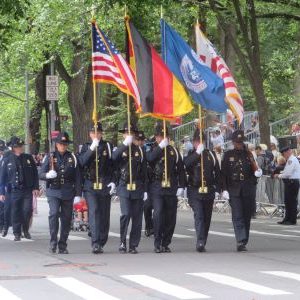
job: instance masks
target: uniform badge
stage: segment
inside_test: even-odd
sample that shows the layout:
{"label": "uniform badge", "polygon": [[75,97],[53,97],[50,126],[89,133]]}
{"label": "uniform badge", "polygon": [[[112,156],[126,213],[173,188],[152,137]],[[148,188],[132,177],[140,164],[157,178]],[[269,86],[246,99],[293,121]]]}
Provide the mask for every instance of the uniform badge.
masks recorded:
{"label": "uniform badge", "polygon": [[171,149],[170,154],[171,155],[172,155],[173,157],[174,153]]}
{"label": "uniform badge", "polygon": [[230,157],[229,160],[231,162],[233,162],[235,160],[234,157]]}
{"label": "uniform badge", "polygon": [[29,159],[27,159],[27,164],[30,165],[31,163]]}
{"label": "uniform badge", "polygon": [[122,155],[122,157],[127,157],[127,153],[125,152],[123,152]]}
{"label": "uniform badge", "polygon": [[135,152],[135,157],[139,157],[139,153],[137,152]]}
{"label": "uniform badge", "polygon": [[107,151],[105,149],[103,152],[103,156],[107,156]]}
{"label": "uniform badge", "polygon": [[72,163],[72,158],[70,158],[72,157],[68,158],[68,162],[71,163]]}

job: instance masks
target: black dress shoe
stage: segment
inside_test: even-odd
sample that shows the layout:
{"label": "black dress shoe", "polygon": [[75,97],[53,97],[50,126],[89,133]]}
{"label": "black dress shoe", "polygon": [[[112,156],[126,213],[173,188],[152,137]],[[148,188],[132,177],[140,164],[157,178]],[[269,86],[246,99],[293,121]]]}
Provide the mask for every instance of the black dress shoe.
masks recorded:
{"label": "black dress shoe", "polygon": [[154,250],[155,253],[161,253],[162,252],[160,247],[155,247]]}
{"label": "black dress shoe", "polygon": [[55,248],[57,247],[50,247],[49,249],[49,253],[54,254],[55,254],[57,249]]}
{"label": "black dress shoe", "polygon": [[14,241],[21,241],[21,236],[19,235],[15,235]]}
{"label": "black dress shoe", "polygon": [[281,224],[283,225],[295,225],[298,223],[294,222],[286,221]]}
{"label": "black dress shoe", "polygon": [[279,221],[276,223],[281,225],[287,221],[283,220],[281,221]]}
{"label": "black dress shoe", "polygon": [[198,246],[197,244],[196,251],[199,252],[206,252],[205,246],[203,244],[199,244]]}
{"label": "black dress shoe", "polygon": [[69,254],[69,251],[66,249],[59,249],[58,253],[61,254]]}
{"label": "black dress shoe", "polygon": [[102,247],[98,245],[94,245],[92,251],[92,253],[97,254],[103,253],[103,248]]}
{"label": "black dress shoe", "polygon": [[137,254],[138,252],[135,247],[133,247],[129,249],[129,253],[132,254]]}
{"label": "black dress shoe", "polygon": [[8,230],[4,229],[2,233],[2,237],[6,237],[8,233]]}
{"label": "black dress shoe", "polygon": [[29,232],[24,232],[24,238],[27,239],[31,239],[31,236]]}
{"label": "black dress shoe", "polygon": [[245,244],[241,243],[242,244],[238,244],[237,247],[237,251],[240,252],[244,252],[248,251]]}
{"label": "black dress shoe", "polygon": [[163,246],[162,248],[162,252],[165,253],[171,253],[172,252],[170,248],[167,246]]}
{"label": "black dress shoe", "polygon": [[125,244],[123,243],[121,243],[119,249],[119,253],[123,254],[127,253],[127,249]]}

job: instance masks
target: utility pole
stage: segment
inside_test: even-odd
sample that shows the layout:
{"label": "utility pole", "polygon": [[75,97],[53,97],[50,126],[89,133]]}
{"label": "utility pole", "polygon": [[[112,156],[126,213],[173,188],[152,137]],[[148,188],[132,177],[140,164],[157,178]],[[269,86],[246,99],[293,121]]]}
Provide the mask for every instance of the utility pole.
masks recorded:
{"label": "utility pole", "polygon": [[29,98],[29,85],[28,72],[26,69],[25,74],[25,151],[26,153],[30,153],[30,132],[29,128],[30,122],[30,117]]}

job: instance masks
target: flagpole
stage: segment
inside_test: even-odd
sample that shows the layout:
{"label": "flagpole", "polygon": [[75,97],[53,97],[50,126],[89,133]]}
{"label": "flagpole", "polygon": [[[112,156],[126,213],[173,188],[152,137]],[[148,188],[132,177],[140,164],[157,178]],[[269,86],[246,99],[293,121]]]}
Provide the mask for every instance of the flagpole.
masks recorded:
{"label": "flagpole", "polygon": [[[95,137],[97,137],[97,124],[98,120],[97,111],[97,91],[96,86],[97,88],[97,84],[94,80],[92,75],[93,85],[93,111],[92,118],[94,123],[94,127]],[[96,147],[95,150],[95,154],[96,174],[96,182],[94,182],[93,188],[99,190],[103,189],[102,188],[102,183],[99,182],[99,172],[98,167],[99,169],[98,154],[98,147]],[[95,20],[95,9],[93,5],[92,10],[92,24],[94,24]],[[92,49],[93,47],[93,31],[91,35],[92,45]]]}
{"label": "flagpole", "polygon": [[[129,183],[127,186],[127,190],[132,191],[136,189],[136,187],[134,183],[132,181],[132,148],[130,143],[129,147],[128,152],[129,150]],[[128,134],[131,135],[131,119],[130,102],[130,98],[128,93],[127,96],[127,118],[128,130]],[[126,20],[127,14],[127,5],[125,4],[124,10],[125,16],[124,16]]]}
{"label": "flagpole", "polygon": [[[164,150],[164,176],[162,184],[162,187],[166,187],[164,188],[170,187],[170,182],[168,178],[167,154],[167,147],[165,147]],[[167,137],[167,130],[166,121],[167,120],[163,119],[163,127],[164,134],[163,136],[165,140]],[[161,12],[161,19],[163,19],[163,8],[162,4],[160,8]],[[166,62],[166,52],[162,53],[164,62]],[[164,37],[163,38],[164,40]]]}
{"label": "flagpole", "polygon": [[[204,181],[204,167],[203,156],[203,152],[201,156],[200,154],[200,162],[201,180],[201,186],[199,189],[199,193],[206,193],[208,192],[207,187]],[[198,110],[199,128],[199,132],[200,144],[203,144],[203,134],[202,127],[205,127],[201,125],[205,123],[203,122],[202,121],[202,108],[200,104],[198,106]],[[199,26],[199,21],[197,17],[196,26]]]}

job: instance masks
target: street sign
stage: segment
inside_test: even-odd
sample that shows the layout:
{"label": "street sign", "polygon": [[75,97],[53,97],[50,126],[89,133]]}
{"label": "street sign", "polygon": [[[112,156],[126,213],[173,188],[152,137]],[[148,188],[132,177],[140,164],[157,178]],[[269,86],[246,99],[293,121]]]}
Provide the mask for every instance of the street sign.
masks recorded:
{"label": "street sign", "polygon": [[49,101],[58,101],[58,76],[48,76],[50,75],[46,76],[46,100]]}

